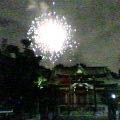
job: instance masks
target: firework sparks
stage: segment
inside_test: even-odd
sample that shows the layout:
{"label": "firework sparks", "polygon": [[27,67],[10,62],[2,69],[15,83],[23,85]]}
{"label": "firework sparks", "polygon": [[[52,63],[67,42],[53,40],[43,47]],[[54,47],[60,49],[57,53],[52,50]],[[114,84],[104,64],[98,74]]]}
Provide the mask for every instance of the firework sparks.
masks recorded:
{"label": "firework sparks", "polygon": [[72,36],[74,31],[75,33],[76,29],[73,30],[71,27],[72,26],[68,24],[65,17],[64,16],[62,17],[57,16],[55,12],[52,13],[46,13],[41,15],[40,17],[36,18],[35,19],[32,23],[29,30],[28,31],[28,39],[32,41],[32,42],[31,46],[37,55],[42,55],[44,59],[55,60],[61,55],[65,52],[65,50],[69,48],[71,49],[74,43],[75,44],[77,43],[74,41],[72,41]]}

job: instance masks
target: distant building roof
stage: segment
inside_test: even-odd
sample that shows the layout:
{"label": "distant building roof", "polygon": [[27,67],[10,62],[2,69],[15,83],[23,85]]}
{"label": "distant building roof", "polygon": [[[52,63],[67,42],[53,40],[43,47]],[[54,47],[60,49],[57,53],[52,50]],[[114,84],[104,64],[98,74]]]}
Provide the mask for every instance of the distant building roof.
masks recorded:
{"label": "distant building roof", "polygon": [[106,67],[86,67],[84,68],[87,74],[90,75],[96,76],[99,75],[106,75],[110,73],[110,70]]}
{"label": "distant building roof", "polygon": [[76,66],[67,67],[62,65],[58,65],[53,69],[55,70],[55,74],[66,75],[72,75],[77,71],[78,67]]}

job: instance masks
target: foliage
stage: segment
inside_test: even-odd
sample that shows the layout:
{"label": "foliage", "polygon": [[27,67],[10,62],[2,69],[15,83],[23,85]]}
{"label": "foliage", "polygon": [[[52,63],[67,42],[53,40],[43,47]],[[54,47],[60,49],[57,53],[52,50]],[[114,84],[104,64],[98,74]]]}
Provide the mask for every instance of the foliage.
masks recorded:
{"label": "foliage", "polygon": [[35,100],[34,98],[38,96],[38,89],[36,85],[35,86],[34,81],[38,81],[40,74],[40,69],[39,62],[41,61],[42,57],[40,56],[36,57],[34,53],[31,49],[29,49],[28,45],[30,45],[29,42],[28,42],[24,40],[23,41],[25,47],[22,53],[20,50],[17,46],[7,44],[6,40],[7,39],[3,40],[1,47],[0,61],[0,95],[6,98],[9,98],[13,99],[15,105],[15,101],[20,101],[21,96],[22,97],[22,101],[26,108],[32,108],[31,106],[34,100]]}
{"label": "foliage", "polygon": [[40,89],[44,88],[42,87],[45,86],[47,82],[47,80],[42,76],[41,76],[37,79],[39,80],[34,82]]}
{"label": "foliage", "polygon": [[41,88],[40,94],[40,98],[43,98],[41,99],[40,100],[40,109],[41,107],[40,112],[44,114],[46,108],[48,108],[49,111],[53,111],[57,112],[56,109],[57,106],[59,102],[59,97],[58,97],[60,92],[58,86],[54,85],[47,85],[49,86],[45,86],[42,90]]}

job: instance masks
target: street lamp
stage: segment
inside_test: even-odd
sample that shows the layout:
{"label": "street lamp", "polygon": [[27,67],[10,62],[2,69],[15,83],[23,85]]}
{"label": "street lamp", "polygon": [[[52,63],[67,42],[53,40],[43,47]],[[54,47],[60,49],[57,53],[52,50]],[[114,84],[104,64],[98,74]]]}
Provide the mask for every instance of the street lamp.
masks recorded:
{"label": "street lamp", "polygon": [[108,114],[109,120],[116,120],[116,96],[113,92],[110,96],[110,98],[108,104],[108,110],[109,110]]}
{"label": "street lamp", "polygon": [[115,99],[116,97],[116,95],[115,94],[111,94],[111,98]]}

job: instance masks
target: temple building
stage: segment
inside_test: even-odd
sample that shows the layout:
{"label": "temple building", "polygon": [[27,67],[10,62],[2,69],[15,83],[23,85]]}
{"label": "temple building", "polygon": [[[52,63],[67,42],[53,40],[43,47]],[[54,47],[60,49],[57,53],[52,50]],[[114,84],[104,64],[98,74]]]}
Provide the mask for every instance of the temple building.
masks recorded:
{"label": "temple building", "polygon": [[[116,93],[116,89],[120,82],[119,77],[115,77],[111,71],[106,67],[89,67],[82,64],[77,64],[77,65],[70,67],[66,67],[62,65],[57,65],[54,69],[54,82],[51,82],[54,84],[58,86],[61,92],[60,91],[59,100],[59,106],[62,108],[69,107],[73,109],[74,108],[78,108],[82,110],[83,109],[88,109],[92,107],[90,106],[94,106],[97,110],[97,105],[99,104],[103,104],[102,99],[103,96],[106,91],[111,92],[115,91]],[[113,86],[113,88],[110,87]]]}

